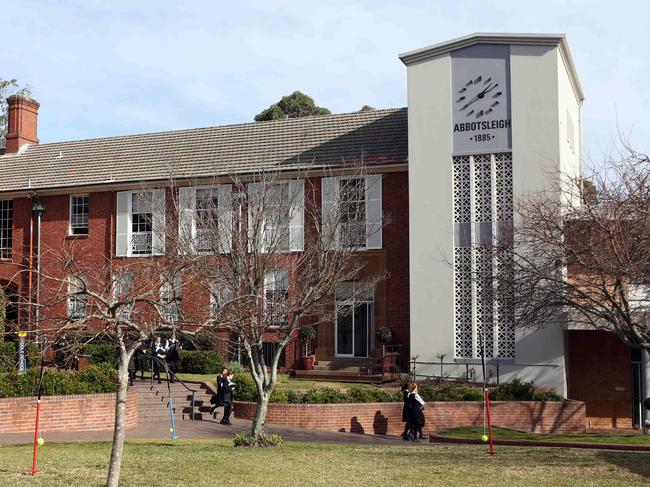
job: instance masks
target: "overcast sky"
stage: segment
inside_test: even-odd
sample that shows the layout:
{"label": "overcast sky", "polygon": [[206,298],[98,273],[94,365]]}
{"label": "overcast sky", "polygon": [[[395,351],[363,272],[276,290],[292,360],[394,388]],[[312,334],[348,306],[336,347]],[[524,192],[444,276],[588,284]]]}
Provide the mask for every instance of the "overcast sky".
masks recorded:
{"label": "overcast sky", "polygon": [[583,156],[595,162],[612,148],[620,129],[641,151],[650,148],[650,71],[647,40],[650,24],[650,3],[642,1],[547,0],[411,1],[356,0],[298,1],[278,0],[242,1],[93,0],[59,1],[2,0],[1,78],[14,78],[33,86],[33,95],[41,102],[39,134],[41,142],[46,142],[217,125],[251,121],[255,114],[295,89],[313,96],[318,104],[339,113],[357,110],[366,103],[378,108],[406,106],[406,69],[397,54],[474,32],[537,32],[566,33],[586,97],[583,107]]}

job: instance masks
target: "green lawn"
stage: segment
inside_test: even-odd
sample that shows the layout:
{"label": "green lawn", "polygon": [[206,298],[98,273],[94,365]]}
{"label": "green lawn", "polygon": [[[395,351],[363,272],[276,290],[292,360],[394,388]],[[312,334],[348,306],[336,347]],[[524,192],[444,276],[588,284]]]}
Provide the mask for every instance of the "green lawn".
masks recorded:
{"label": "green lawn", "polygon": [[[348,389],[351,385],[350,383],[327,381],[313,381],[290,378],[288,374],[278,374],[278,381],[276,387],[280,389],[308,389],[316,387],[320,388],[329,387],[337,389]],[[209,382],[214,384],[216,381],[216,374],[200,374],[182,373],[182,372],[177,375],[181,380],[202,381]],[[145,371],[145,377],[149,377],[150,373]]]}
{"label": "green lawn", "polygon": [[[527,433],[513,430],[494,427],[493,434],[495,439],[533,440],[542,441],[574,442],[597,443],[621,444],[642,445],[650,445],[650,435],[614,435],[580,434],[565,435],[543,434]],[[480,439],[483,434],[483,427],[462,427],[444,430],[439,433],[442,436],[476,439]]]}
{"label": "green lawn", "polygon": [[[444,446],[370,446],[290,444],[280,449],[236,449],[227,441],[176,440],[127,442],[122,475],[122,486],[176,485],[199,486],[364,486],[439,486],[448,485],[471,486],[499,485],[626,486],[647,485],[650,474],[650,454],[586,450],[552,449],[500,448],[495,457],[489,457],[484,447]],[[31,446],[0,446],[0,478],[12,486],[100,486],[104,480],[110,449],[109,443],[47,444],[40,450],[39,465],[43,472],[35,479],[24,472],[31,464]]]}

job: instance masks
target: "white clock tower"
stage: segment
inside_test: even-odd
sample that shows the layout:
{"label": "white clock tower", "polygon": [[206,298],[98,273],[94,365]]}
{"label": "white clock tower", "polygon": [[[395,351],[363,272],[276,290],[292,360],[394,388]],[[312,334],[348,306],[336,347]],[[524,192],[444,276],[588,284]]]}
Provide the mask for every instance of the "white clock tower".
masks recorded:
{"label": "white clock tower", "polygon": [[[513,205],[519,196],[551,187],[551,174],[581,174],[580,145],[580,111],[583,95],[565,36],[550,34],[475,34],[400,55],[408,74],[410,279],[411,354],[423,362],[433,362],[443,353],[449,376],[461,376],[471,368],[480,381],[480,348],[482,343],[493,374],[498,366],[501,380],[506,381],[515,375],[566,394],[565,333],[566,323],[547,323],[543,328],[529,330],[517,328],[509,302],[494,296],[491,276],[512,266],[512,253],[505,250],[496,257],[490,249],[495,241],[512,241]],[[433,366],[420,365],[416,372],[433,375]]]}

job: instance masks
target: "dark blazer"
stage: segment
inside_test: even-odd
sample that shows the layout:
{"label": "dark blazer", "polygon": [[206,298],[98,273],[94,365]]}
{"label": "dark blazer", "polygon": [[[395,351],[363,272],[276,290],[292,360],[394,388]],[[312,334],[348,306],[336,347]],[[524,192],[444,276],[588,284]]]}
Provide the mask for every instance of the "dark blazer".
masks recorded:
{"label": "dark blazer", "polygon": [[423,410],[423,406],[417,401],[414,394],[409,394],[407,402],[407,409],[409,424],[414,428],[422,428],[425,424],[425,418]]}
{"label": "dark blazer", "polygon": [[223,406],[224,404],[224,395],[226,391],[227,380],[228,379],[219,374],[216,381],[217,385],[216,405]]}
{"label": "dark blazer", "polygon": [[403,401],[402,422],[408,422],[408,400],[409,394],[408,389],[408,385],[406,385],[402,386]]}

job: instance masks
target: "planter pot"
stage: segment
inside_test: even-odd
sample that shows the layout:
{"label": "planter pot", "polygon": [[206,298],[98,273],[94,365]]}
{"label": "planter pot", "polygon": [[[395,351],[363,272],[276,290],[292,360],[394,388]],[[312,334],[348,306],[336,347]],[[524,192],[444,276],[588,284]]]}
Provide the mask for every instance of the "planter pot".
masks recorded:
{"label": "planter pot", "polygon": [[302,357],[301,360],[301,366],[302,370],[311,370],[313,367],[312,359],[309,355],[308,357]]}

